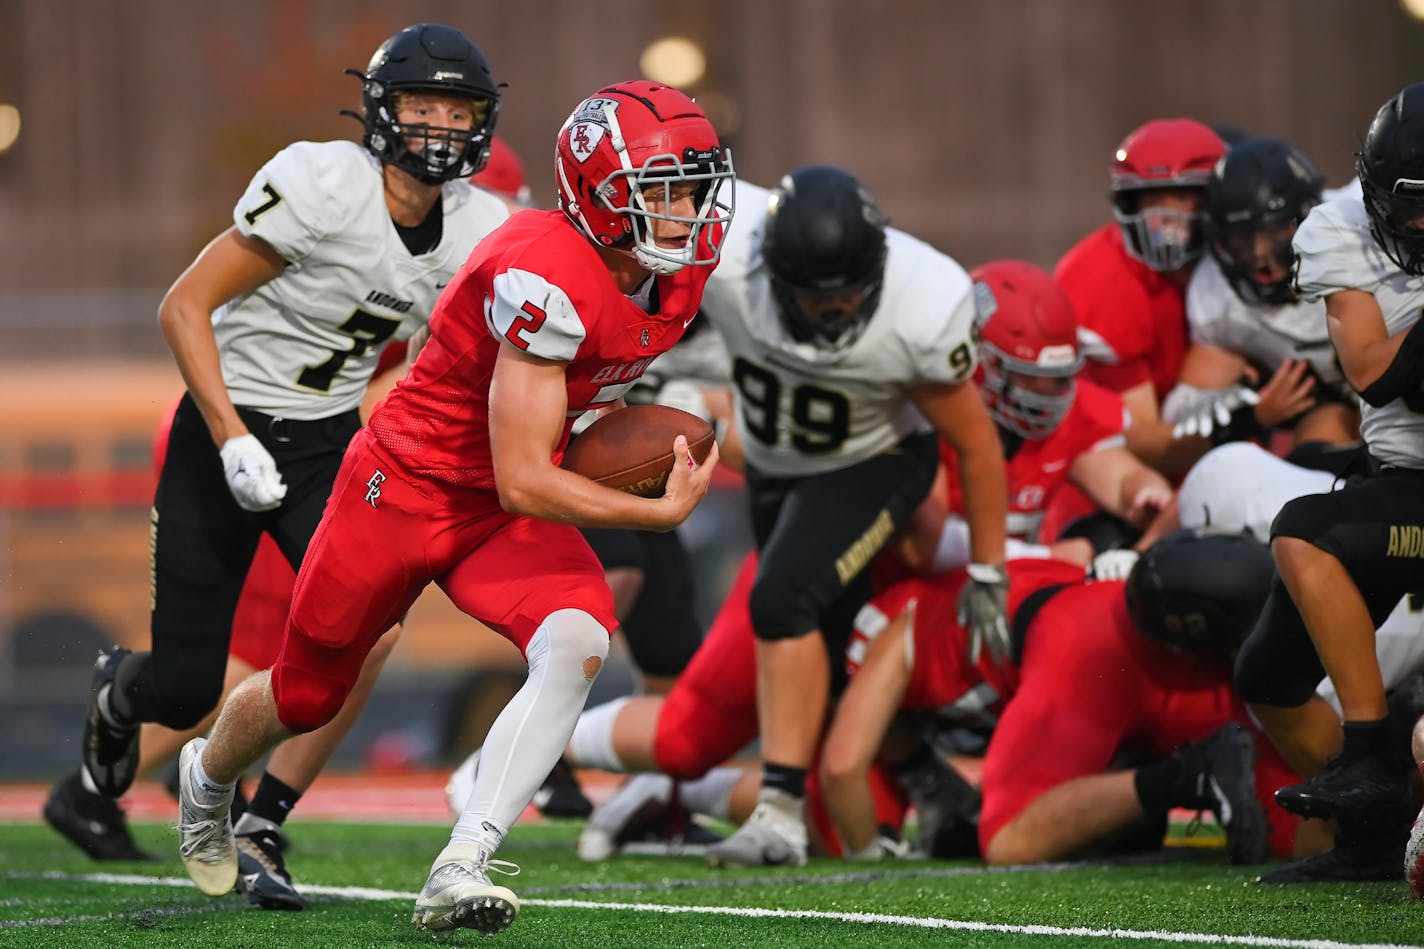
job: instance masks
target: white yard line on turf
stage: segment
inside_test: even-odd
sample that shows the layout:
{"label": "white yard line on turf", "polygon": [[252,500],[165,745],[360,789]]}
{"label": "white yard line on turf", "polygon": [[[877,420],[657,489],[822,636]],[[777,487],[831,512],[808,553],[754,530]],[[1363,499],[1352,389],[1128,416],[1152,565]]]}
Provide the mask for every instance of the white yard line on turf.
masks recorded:
{"label": "white yard line on turf", "polygon": [[[570,908],[675,914],[721,915],[757,918],[809,919],[862,924],[888,924],[918,928],[970,932],[986,932],[1054,937],[1065,936],[1113,939],[1148,940],[1193,944],[1268,947],[1275,949],[1412,949],[1407,944],[1383,943],[1352,943],[1321,939],[1295,939],[1261,936],[1236,936],[1205,933],[1051,926],[1026,924],[999,924],[929,917],[718,906],[699,906],[536,898],[521,900],[522,905],[555,908]],[[66,874],[50,872],[38,874],[4,874],[0,877],[19,877],[129,885],[192,887],[190,879],[113,874]],[[373,888],[302,885],[302,893],[372,901],[415,900],[417,893]],[[55,925],[55,920],[18,921],[9,925]]]}

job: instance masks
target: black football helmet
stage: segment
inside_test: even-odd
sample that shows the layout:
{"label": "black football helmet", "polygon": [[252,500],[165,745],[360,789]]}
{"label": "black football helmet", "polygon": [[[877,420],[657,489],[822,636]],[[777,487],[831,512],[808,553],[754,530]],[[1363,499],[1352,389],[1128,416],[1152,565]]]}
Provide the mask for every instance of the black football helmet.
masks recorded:
{"label": "black football helmet", "polygon": [[1275,569],[1269,547],[1247,532],[1232,532],[1203,528],[1179,530],[1161,539],[1142,554],[1129,575],[1125,591],[1127,606],[1135,625],[1145,635],[1178,652],[1194,657],[1232,655],[1252,630],[1268,596]]}
{"label": "black football helmet", "polygon": [[[833,166],[807,166],[786,174],[771,193],[760,249],[770,274],[772,291],[784,326],[794,339],[832,350],[844,349],[858,339],[878,305],[887,253],[886,220],[869,192],[849,173]],[[797,292],[834,297],[856,289],[862,290],[861,302],[855,309],[823,311],[815,315],[805,314],[796,301]]]}
{"label": "black football helmet", "polygon": [[[1209,249],[1237,295],[1247,304],[1286,304],[1296,299],[1291,283],[1293,256],[1291,240],[1297,226],[1321,199],[1324,180],[1301,152],[1284,141],[1269,139],[1249,139],[1235,146],[1216,164],[1206,186],[1206,224]],[[1270,241],[1270,255],[1279,266],[1281,277],[1266,284],[1252,278],[1258,259],[1257,243],[1263,238]]]}
{"label": "black football helmet", "polygon": [[1370,126],[1356,164],[1373,237],[1389,258],[1409,275],[1424,275],[1424,82],[1408,85],[1381,107]]}
{"label": "black football helmet", "polygon": [[[399,167],[428,185],[470,176],[485,166],[500,105],[500,92],[484,54],[459,29],[441,24],[419,23],[407,27],[390,37],[376,50],[364,72],[353,69],[346,72],[363,80],[363,115],[357,116],[364,124],[363,144],[382,161]],[[470,130],[421,125],[402,128],[397,120],[396,94],[403,92],[437,93],[473,99],[476,118]],[[406,143],[415,144],[425,142],[414,150],[404,147]]]}

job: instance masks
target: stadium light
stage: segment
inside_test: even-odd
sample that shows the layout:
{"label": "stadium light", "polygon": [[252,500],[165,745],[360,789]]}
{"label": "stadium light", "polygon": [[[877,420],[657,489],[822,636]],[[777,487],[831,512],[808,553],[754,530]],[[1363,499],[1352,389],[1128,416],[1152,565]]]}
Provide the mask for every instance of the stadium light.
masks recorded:
{"label": "stadium light", "polygon": [[1424,20],[1424,0],[1400,0],[1400,5],[1407,14],[1417,20]]}
{"label": "stadium light", "polygon": [[640,56],[639,64],[642,72],[648,79],[681,89],[694,85],[703,78],[706,70],[705,54],[697,43],[685,37],[664,37],[648,45]]}
{"label": "stadium light", "polygon": [[19,136],[21,128],[21,115],[19,109],[15,106],[4,102],[0,107],[0,154],[7,152],[15,143]]}

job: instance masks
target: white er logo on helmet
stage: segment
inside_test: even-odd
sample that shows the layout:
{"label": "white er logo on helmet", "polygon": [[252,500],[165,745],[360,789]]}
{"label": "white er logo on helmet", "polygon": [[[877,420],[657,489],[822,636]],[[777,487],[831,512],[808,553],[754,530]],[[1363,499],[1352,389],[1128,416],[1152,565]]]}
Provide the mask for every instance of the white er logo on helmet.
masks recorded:
{"label": "white er logo on helmet", "polygon": [[570,134],[570,147],[576,159],[581,163],[585,162],[594,152],[598,144],[606,132],[605,127],[599,124],[584,122],[578,122],[572,128]]}

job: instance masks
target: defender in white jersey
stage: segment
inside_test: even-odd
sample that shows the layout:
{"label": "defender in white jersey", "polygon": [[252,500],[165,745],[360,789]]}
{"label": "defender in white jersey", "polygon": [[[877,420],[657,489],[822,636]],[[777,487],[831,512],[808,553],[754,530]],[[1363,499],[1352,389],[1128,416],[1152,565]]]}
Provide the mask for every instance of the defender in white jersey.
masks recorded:
{"label": "defender in white jersey", "polygon": [[[1324,302],[1299,300],[1291,283],[1294,257],[1290,242],[1300,222],[1322,199],[1323,179],[1301,152],[1284,141],[1255,138],[1236,145],[1216,165],[1206,187],[1206,234],[1210,253],[1195,270],[1187,288],[1186,306],[1192,345],[1183,364],[1180,382],[1166,400],[1164,414],[1171,420],[1204,427],[1216,443],[1248,437],[1278,428],[1290,431],[1297,445],[1316,443],[1338,444],[1358,440],[1357,402],[1344,379],[1327,333]],[[1226,408],[1241,401],[1225,426],[1216,424],[1214,408]],[[1243,398],[1246,383],[1255,391],[1254,399]]]}
{"label": "defender in white jersey", "polygon": [[807,845],[802,823],[805,772],[816,749],[830,694],[844,670],[828,656],[842,656],[852,617],[869,596],[868,564],[926,495],[936,470],[939,435],[960,453],[974,563],[961,607],[971,622],[975,655],[986,644],[999,662],[1010,652],[1004,615],[1006,491],[1002,451],[994,426],[971,380],[976,363],[975,308],[971,282],[959,264],[906,234],[888,227],[872,197],[853,176],[836,167],[810,166],[789,173],[770,191],[738,183],[739,223],[705,292],[702,311],[719,330],[728,350],[759,561],[749,606],[756,635],[758,718],[765,766],[759,807],[737,833],[708,851],[715,863],[804,863]]}
{"label": "defender in white jersey", "polygon": [[[172,286],[160,307],[159,322],[188,387],[173,422],[152,514],[152,651],[133,653],[116,648],[101,653],[95,669],[83,750],[86,786],[109,797],[120,796],[134,779],[139,723],[156,722],[179,731],[193,726],[214,707],[222,687],[235,606],[261,533],[268,532],[296,569],[322,514],[347,443],[359,427],[358,406],[384,343],[407,339],[423,328],[438,296],[477,242],[508,217],[504,203],[464,180],[485,163],[500,96],[484,56],[459,29],[416,23],[385,41],[363,73],[364,142],[296,143],[260,168],[234,209],[234,224],[211,242]],[[256,901],[268,907],[304,907],[282,864],[278,826],[339,739],[341,732],[303,736],[293,772],[281,772],[275,758],[254,799],[287,802],[272,814],[248,814],[238,826],[243,881]],[[366,666],[366,682],[374,675],[390,643]]]}
{"label": "defender in white jersey", "polygon": [[1335,684],[1344,721],[1343,747],[1306,781],[1277,792],[1281,805],[1306,817],[1336,818],[1340,827],[1336,848],[1292,869],[1283,880],[1397,877],[1412,807],[1408,746],[1391,735],[1383,680],[1374,649],[1375,631],[1405,594],[1424,592],[1424,335],[1419,316],[1424,303],[1424,83],[1407,87],[1379,109],[1357,163],[1363,196],[1344,195],[1316,207],[1296,232],[1297,286],[1303,299],[1324,298],[1330,334],[1345,375],[1363,400],[1361,427],[1376,473],[1332,493],[1303,496],[1287,503],[1272,525],[1273,553],[1280,573],[1257,628],[1243,646],[1236,668],[1237,686],[1278,745],[1322,761],[1335,748],[1323,746],[1311,720],[1309,700],[1322,672]]}

